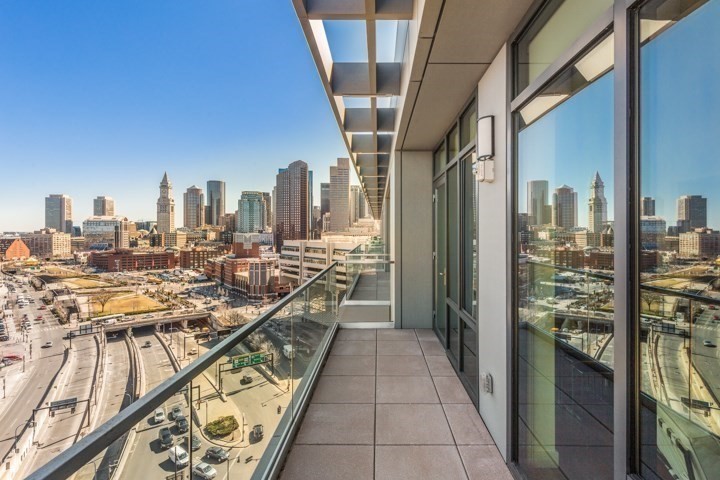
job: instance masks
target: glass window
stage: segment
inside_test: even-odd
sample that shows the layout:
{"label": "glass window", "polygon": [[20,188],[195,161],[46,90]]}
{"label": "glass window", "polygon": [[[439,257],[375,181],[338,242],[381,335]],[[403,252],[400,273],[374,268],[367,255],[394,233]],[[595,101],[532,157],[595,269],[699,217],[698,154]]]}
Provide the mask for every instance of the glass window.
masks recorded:
{"label": "glass window", "polygon": [[463,114],[460,119],[461,137],[460,142],[461,148],[463,148],[473,141],[477,135],[477,107],[476,102],[474,99],[471,105]]}
{"label": "glass window", "polygon": [[446,165],[447,161],[447,154],[445,142],[443,142],[439,148],[438,148],[434,154],[434,172],[436,176],[443,171]]}
{"label": "glass window", "polygon": [[457,125],[449,132],[448,137],[448,146],[449,154],[448,158],[451,160],[457,156],[460,150],[460,144],[459,133]]}
{"label": "glass window", "polygon": [[613,0],[549,0],[543,7],[536,18],[518,42],[517,49],[517,58],[518,64],[516,69],[517,95],[534,80],[584,33],[591,24],[613,5]]}
{"label": "glass window", "polygon": [[516,182],[518,271],[516,276],[518,337],[518,466],[528,478],[612,479],[613,445],[613,262],[613,75],[604,52],[612,36],[602,41],[534,98],[515,117],[519,130],[517,134],[517,173]]}
{"label": "glass window", "polygon": [[720,453],[720,352],[720,279],[717,259],[720,252],[720,194],[718,189],[720,138],[720,90],[716,81],[720,76],[720,0],[704,1],[652,0],[640,8],[640,137],[640,282],[639,315],[641,370],[641,468],[646,478],[717,478]]}
{"label": "glass window", "polygon": [[477,240],[476,236],[477,218],[477,184],[473,170],[472,156],[468,156],[462,161],[463,175],[463,246],[463,307],[466,312],[472,315],[473,319],[477,319]]}
{"label": "glass window", "polygon": [[458,170],[457,163],[448,170],[447,176],[448,234],[448,243],[447,247],[448,251],[447,266],[448,298],[452,299],[457,305],[459,302],[459,253],[458,198]]}

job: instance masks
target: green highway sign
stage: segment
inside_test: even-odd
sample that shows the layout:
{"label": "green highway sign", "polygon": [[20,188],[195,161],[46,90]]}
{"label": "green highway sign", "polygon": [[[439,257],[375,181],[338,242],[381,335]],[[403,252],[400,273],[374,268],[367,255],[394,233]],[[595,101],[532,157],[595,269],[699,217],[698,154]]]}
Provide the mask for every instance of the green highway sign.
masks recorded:
{"label": "green highway sign", "polygon": [[257,352],[238,356],[232,358],[232,368],[238,368],[247,367],[260,364],[265,363],[271,360],[271,355],[263,352]]}

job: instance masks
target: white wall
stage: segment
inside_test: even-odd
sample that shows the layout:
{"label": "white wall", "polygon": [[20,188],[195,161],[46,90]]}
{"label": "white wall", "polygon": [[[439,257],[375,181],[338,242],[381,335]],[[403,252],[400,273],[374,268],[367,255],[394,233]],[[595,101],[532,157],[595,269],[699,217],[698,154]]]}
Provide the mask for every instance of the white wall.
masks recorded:
{"label": "white wall", "polygon": [[507,306],[507,287],[510,276],[507,266],[510,244],[507,213],[511,206],[507,200],[506,153],[506,64],[507,54],[504,46],[478,84],[478,117],[494,114],[495,134],[495,181],[491,183],[480,183],[478,187],[479,216],[478,221],[478,304],[479,372],[490,373],[494,381],[493,394],[480,393],[479,404],[480,413],[502,455],[507,459],[507,422],[508,408],[507,390],[510,374],[507,363],[507,350],[508,342],[507,319],[509,314]]}

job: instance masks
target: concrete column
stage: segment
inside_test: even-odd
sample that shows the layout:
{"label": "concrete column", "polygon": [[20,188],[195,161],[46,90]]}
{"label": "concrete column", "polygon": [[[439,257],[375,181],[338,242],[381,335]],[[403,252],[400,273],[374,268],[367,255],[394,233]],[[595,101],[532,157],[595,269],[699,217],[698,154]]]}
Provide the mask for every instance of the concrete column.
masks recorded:
{"label": "concrete column", "polygon": [[391,270],[391,289],[392,311],[391,316],[395,323],[396,328],[430,328],[432,324],[433,299],[432,295],[433,279],[432,240],[432,151],[399,151],[394,154],[391,164],[390,238],[391,258],[396,262]]}

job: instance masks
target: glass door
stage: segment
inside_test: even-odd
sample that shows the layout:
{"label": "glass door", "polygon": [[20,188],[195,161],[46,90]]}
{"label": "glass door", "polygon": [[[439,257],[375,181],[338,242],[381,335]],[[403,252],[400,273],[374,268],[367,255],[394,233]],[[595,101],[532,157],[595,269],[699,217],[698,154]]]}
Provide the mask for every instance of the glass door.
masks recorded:
{"label": "glass door", "polygon": [[447,330],[446,323],[447,312],[446,301],[447,277],[447,260],[446,256],[447,236],[446,188],[444,175],[436,181],[434,185],[434,198],[433,196],[434,208],[433,212],[434,220],[434,323],[434,329],[442,339],[444,346],[446,343],[446,334]]}

